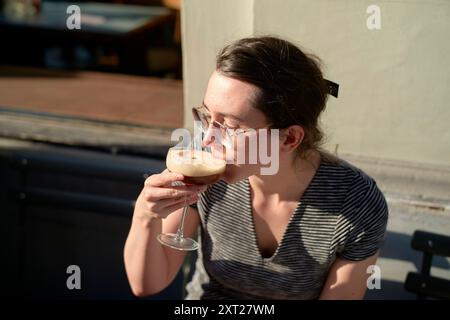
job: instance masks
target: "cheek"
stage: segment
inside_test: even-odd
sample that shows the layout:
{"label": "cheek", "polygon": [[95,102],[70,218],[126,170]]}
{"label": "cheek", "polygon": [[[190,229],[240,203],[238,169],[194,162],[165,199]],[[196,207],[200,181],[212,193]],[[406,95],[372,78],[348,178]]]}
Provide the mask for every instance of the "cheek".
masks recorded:
{"label": "cheek", "polygon": [[234,149],[235,154],[235,158],[244,159],[243,155],[245,155],[245,164],[241,161],[237,164],[256,165],[261,165],[261,157],[271,157],[274,152],[279,152],[279,150],[272,150],[271,137],[267,132],[263,132],[259,133],[255,133],[251,135],[238,139],[236,145]]}
{"label": "cheek", "polygon": [[267,133],[266,138],[264,143],[266,147],[265,150],[263,150],[268,157],[272,157],[276,151],[277,154],[278,152],[279,154],[279,143],[275,145],[272,145],[272,142],[270,134],[271,133]]}
{"label": "cheek", "polygon": [[262,157],[271,157],[274,152],[279,152],[279,149],[275,150],[271,150],[272,148],[270,133],[262,131],[261,134],[253,133],[249,135],[244,134],[238,136],[234,136],[232,141],[225,143],[226,147],[221,144],[215,144],[213,149],[217,156],[227,160],[227,164],[235,164],[242,168],[248,165],[261,165],[260,161]]}
{"label": "cheek", "polygon": [[232,139],[224,150],[226,153],[226,158],[229,164],[234,164],[240,166],[249,164],[253,164],[256,162],[249,159],[257,160],[258,148],[258,144],[256,139],[251,139],[244,135],[243,135],[233,137],[233,141]]}

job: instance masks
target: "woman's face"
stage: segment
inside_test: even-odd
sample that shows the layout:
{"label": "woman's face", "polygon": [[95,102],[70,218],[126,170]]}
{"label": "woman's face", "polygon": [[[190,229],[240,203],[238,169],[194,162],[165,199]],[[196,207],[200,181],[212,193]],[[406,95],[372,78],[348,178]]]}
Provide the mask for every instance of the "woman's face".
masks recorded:
{"label": "woman's face", "polygon": [[[257,87],[239,80],[224,76],[215,71],[210,78],[203,103],[209,111],[212,121],[216,121],[225,126],[231,129],[235,129],[264,128],[268,126],[265,115],[253,106],[259,92]],[[224,158],[226,152],[228,159],[234,159],[233,163],[228,163],[223,179],[229,183],[235,183],[255,174],[259,174],[261,165],[259,162],[259,158],[256,153],[257,164],[248,164],[250,150],[255,157],[255,149],[250,149],[249,146],[251,135],[256,135],[257,146],[259,143],[258,135],[255,131],[243,133],[232,137],[232,144],[225,146],[213,137],[218,131],[210,128],[206,134],[203,141],[204,145],[211,147],[216,156]],[[236,156],[238,152],[245,152],[245,163],[236,161]],[[270,146],[270,139],[266,139],[269,143]]]}

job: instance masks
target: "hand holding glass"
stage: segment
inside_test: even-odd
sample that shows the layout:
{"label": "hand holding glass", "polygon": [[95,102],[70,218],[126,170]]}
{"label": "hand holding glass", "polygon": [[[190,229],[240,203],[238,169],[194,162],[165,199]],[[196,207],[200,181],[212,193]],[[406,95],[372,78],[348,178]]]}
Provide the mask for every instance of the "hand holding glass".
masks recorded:
{"label": "hand holding glass", "polygon": [[[214,158],[209,148],[205,148],[202,150],[196,150],[188,148],[182,148],[174,147],[169,149],[166,159],[166,165],[169,171],[177,173],[183,174],[184,178],[183,182],[188,185],[192,184],[197,185],[208,184],[212,184],[218,181],[225,170],[226,164],[225,160]],[[187,203],[184,207],[180,224],[176,234],[160,234],[157,238],[160,243],[175,249],[187,251],[198,249],[198,243],[192,239],[184,237],[183,232],[185,218],[189,207]]]}

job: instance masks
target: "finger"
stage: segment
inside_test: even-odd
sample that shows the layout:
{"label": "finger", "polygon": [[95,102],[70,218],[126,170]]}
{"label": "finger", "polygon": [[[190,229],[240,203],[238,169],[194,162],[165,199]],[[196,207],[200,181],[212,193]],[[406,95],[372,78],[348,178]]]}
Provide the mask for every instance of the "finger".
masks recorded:
{"label": "finger", "polygon": [[147,194],[146,199],[149,201],[159,202],[165,199],[169,199],[185,197],[189,197],[195,195],[196,193],[195,191],[191,191],[185,190],[187,191],[173,189],[171,188],[154,188]]}
{"label": "finger", "polygon": [[149,201],[159,201],[163,199],[186,197],[192,196],[204,191],[207,187],[199,187],[182,189],[172,188],[162,188],[158,187],[156,188],[147,188],[145,191],[145,199]]}
{"label": "finger", "polygon": [[182,185],[178,186],[171,186],[165,187],[163,188],[169,189],[173,189],[185,191],[200,192],[202,192],[206,190],[207,189],[207,185]]}
{"label": "finger", "polygon": [[193,195],[193,196],[184,197],[173,199],[167,199],[161,200],[155,203],[153,209],[153,210],[162,212],[166,211],[169,207],[176,205],[188,205],[191,201],[198,200],[198,196],[197,195]]}
{"label": "finger", "polygon": [[197,200],[192,200],[184,204],[183,202],[169,206],[164,209],[165,212],[171,213],[186,206],[186,205],[190,205],[197,202]]}
{"label": "finger", "polygon": [[187,203],[192,200],[196,198],[198,198],[196,194],[189,196],[185,196],[176,198],[164,199],[157,202],[159,203],[157,203],[160,208],[164,209],[170,206],[181,203]]}
{"label": "finger", "polygon": [[177,181],[182,181],[185,177],[181,174],[179,174],[171,172],[165,170],[163,173],[157,174],[155,174],[146,179],[144,184],[147,186],[160,187],[168,185],[172,185],[170,184]]}

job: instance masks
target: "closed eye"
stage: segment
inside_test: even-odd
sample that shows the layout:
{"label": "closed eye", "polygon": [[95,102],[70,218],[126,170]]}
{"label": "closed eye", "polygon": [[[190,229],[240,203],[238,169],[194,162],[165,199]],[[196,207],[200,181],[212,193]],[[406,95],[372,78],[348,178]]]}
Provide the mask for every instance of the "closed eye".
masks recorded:
{"label": "closed eye", "polygon": [[234,130],[238,129],[239,127],[240,126],[230,125],[226,123],[224,125],[228,128]]}

